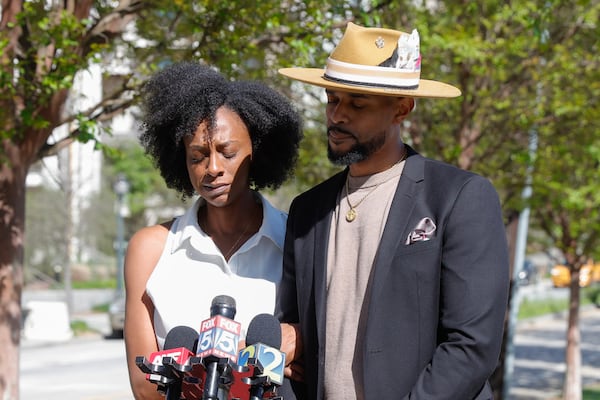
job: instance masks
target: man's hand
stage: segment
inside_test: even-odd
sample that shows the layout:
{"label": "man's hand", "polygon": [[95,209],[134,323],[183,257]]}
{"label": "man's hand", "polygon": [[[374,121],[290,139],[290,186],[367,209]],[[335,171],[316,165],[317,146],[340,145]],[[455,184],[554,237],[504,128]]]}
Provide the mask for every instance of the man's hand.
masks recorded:
{"label": "man's hand", "polygon": [[299,324],[281,323],[282,336],[281,351],[286,354],[286,366],[284,371],[284,375],[292,380],[303,381],[304,370],[302,360],[303,347]]}

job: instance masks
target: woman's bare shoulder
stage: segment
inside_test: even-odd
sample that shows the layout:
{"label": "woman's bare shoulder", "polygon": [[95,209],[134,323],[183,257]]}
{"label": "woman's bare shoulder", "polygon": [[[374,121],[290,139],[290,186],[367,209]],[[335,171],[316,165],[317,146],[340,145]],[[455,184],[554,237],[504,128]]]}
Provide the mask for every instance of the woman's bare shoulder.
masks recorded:
{"label": "woman's bare shoulder", "polygon": [[128,245],[143,245],[152,244],[156,244],[156,242],[160,242],[164,244],[169,231],[173,223],[173,220],[167,222],[142,228],[135,233],[131,238]]}
{"label": "woman's bare shoulder", "polygon": [[158,261],[163,251],[171,225],[174,221],[170,221],[165,223],[145,227],[137,231],[129,240],[126,259],[126,264],[134,266],[138,270],[143,269],[152,270]]}

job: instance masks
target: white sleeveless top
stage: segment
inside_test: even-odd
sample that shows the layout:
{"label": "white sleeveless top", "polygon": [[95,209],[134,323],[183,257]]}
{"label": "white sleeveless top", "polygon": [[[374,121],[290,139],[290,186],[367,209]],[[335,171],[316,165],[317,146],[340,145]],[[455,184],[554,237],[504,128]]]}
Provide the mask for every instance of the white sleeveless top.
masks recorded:
{"label": "white sleeveless top", "polygon": [[205,203],[201,198],[183,215],[175,219],[169,232],[162,254],[148,280],[146,290],[154,305],[154,327],[159,349],[163,349],[164,341],[167,333],[176,326],[183,325],[199,330],[201,322],[210,317],[210,306],[213,298],[219,295],[229,295],[235,299],[237,312],[234,319],[241,324],[242,332],[240,339],[244,339],[247,327],[254,316],[261,313],[274,314],[276,289],[280,282],[282,273],[282,253],[287,216],[285,212],[275,209],[263,196],[259,194],[263,207],[263,220],[259,231],[247,240],[231,257],[228,263],[213,241],[199,226],[197,219],[198,208]]}

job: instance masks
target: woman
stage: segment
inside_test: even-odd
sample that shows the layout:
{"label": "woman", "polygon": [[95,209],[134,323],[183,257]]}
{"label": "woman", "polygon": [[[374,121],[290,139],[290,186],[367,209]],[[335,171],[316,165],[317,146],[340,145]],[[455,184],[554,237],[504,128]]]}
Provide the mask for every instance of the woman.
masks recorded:
{"label": "woman", "polygon": [[135,364],[135,356],[147,356],[163,347],[166,334],[175,326],[186,325],[198,330],[202,321],[210,316],[210,303],[216,295],[229,295],[236,300],[237,311],[235,319],[245,329],[252,318],[259,313],[273,313],[276,288],[281,278],[282,252],[287,215],[273,207],[257,190],[268,187],[277,188],[290,176],[297,157],[301,131],[300,118],[286,98],[264,85],[254,82],[230,82],[217,72],[208,67],[190,63],[180,63],[168,67],[154,76],[145,87],[143,131],[141,141],[147,153],[151,156],[168,186],[179,192],[183,198],[199,195],[198,199],[185,214],[169,222],[141,229],[130,240],[125,261],[126,310],[125,327],[125,341],[131,386],[136,399],[162,398]]}

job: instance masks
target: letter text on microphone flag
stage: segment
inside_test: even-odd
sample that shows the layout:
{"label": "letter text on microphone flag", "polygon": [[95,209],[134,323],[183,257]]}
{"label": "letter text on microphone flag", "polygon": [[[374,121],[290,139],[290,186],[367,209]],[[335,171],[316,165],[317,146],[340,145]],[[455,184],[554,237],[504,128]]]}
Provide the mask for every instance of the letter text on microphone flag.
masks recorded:
{"label": "letter text on microphone flag", "polygon": [[201,323],[197,352],[196,356],[204,358],[210,357],[223,358],[229,358],[232,362],[237,363],[238,353],[238,345],[241,328],[241,324],[237,322],[220,315],[215,315]]}
{"label": "letter text on microphone flag", "polygon": [[285,353],[283,353],[277,349],[265,345],[261,343],[258,343],[251,345],[240,351],[239,360],[238,364],[242,366],[248,365],[249,359],[255,359],[260,362],[263,369],[261,376],[268,376],[273,383],[280,385],[283,383],[285,362]]}
{"label": "letter text on microphone flag", "polygon": [[152,353],[149,360],[151,364],[158,365],[162,365],[162,360],[166,357],[170,357],[179,364],[184,364],[189,358],[194,356],[194,353],[188,349],[184,347],[179,348],[164,350]]}
{"label": "letter text on microphone flag", "polygon": [[[136,357],[136,363],[141,370],[146,373],[146,379],[151,382],[157,384],[159,392],[169,395],[176,394],[180,391],[181,382],[177,372],[184,365],[188,364],[190,359],[194,356],[192,349],[195,349],[198,336],[198,332],[192,328],[185,326],[178,326],[169,331],[165,339],[164,349],[150,354],[148,361],[142,356]],[[169,360],[168,364],[164,362],[168,358]]]}

